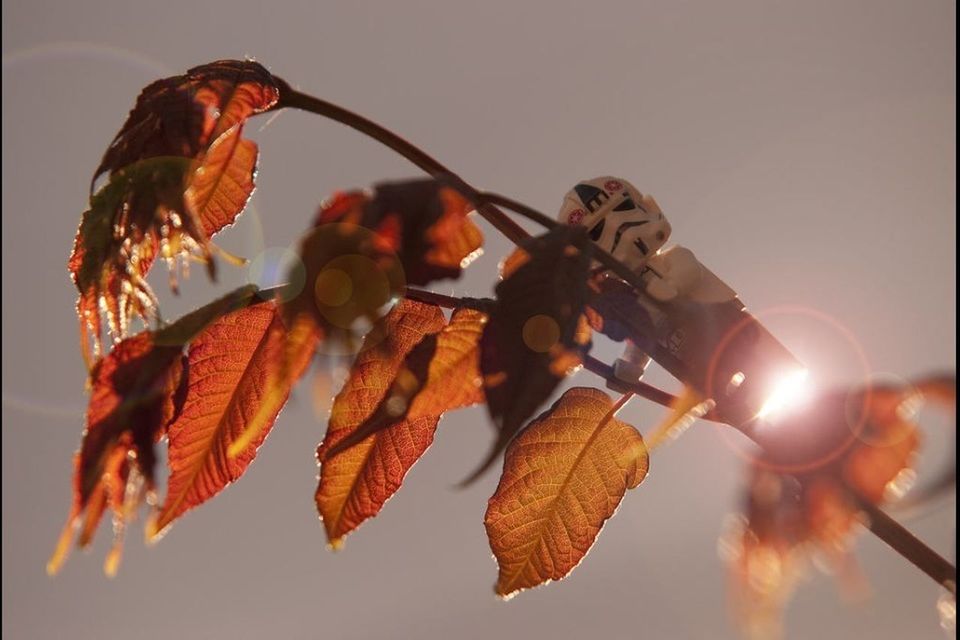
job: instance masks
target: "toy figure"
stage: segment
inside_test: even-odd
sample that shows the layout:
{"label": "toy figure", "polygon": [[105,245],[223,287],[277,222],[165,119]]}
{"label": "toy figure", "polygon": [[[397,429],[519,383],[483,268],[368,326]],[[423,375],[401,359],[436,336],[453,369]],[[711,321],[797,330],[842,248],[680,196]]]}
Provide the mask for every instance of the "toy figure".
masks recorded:
{"label": "toy figure", "polygon": [[672,228],[655,200],[623,179],[606,176],[580,182],[567,193],[558,215],[559,222],[585,227],[594,242],[638,274],[646,287],[638,301],[651,318],[654,335],[649,336],[653,348],[642,349],[629,340],[623,356],[615,362],[614,371],[617,378],[628,384],[638,382],[651,357],[678,378],[697,389],[703,396],[717,400],[719,410],[738,423],[749,421],[758,415],[775,377],[801,367],[794,357],[745,309],[736,292],[697,260],[690,250],[680,246],[665,247]]}

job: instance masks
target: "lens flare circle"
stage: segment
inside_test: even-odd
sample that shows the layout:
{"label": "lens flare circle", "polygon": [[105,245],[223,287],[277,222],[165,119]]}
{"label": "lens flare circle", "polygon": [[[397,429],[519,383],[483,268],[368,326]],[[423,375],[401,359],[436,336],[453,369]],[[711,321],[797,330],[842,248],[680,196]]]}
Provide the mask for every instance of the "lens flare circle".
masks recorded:
{"label": "lens flare circle", "polygon": [[[866,426],[866,411],[872,397],[869,386],[864,393],[851,394],[845,405],[848,409],[844,422],[849,431],[849,436],[831,450],[818,457],[795,464],[776,464],[764,459],[760,453],[745,444],[727,425],[717,424],[716,430],[723,444],[747,462],[778,473],[795,473],[809,471],[823,466],[839,457],[861,436]],[[851,330],[835,318],[817,309],[800,305],[782,305],[756,311],[752,314],[757,320],[775,318],[798,318],[816,323],[838,337],[851,351],[861,372],[860,379],[867,379],[871,374],[870,363],[862,344]],[[775,417],[780,417],[809,403],[808,393],[812,396],[814,389],[807,369],[785,373],[768,402],[760,412],[764,416],[751,423],[752,430],[765,429],[776,429]],[[747,323],[743,322],[734,327],[721,341],[717,350],[718,354]],[[855,400],[859,400],[859,411],[854,411],[857,407]],[[719,357],[714,354],[713,362]]]}

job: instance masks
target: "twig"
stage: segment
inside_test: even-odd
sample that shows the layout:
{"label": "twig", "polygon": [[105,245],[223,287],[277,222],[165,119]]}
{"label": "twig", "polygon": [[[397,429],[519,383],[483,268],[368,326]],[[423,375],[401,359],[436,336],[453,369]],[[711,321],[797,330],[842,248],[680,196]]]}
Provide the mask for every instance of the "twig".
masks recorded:
{"label": "twig", "polygon": [[476,189],[427,153],[386,128],[360,115],[327,101],[297,91],[278,78],[280,85],[280,100],[275,108],[291,107],[324,116],[350,127],[380,142],[409,160],[437,180],[447,184],[461,193],[477,207],[477,211],[498,230],[515,243],[519,244],[531,235],[495,205],[485,203]]}
{"label": "twig", "polygon": [[903,557],[908,560],[932,579],[956,596],[956,586],[957,576],[956,567],[924,543],[873,503],[856,495],[855,492],[851,491],[858,503],[858,507],[868,516],[868,529]]}

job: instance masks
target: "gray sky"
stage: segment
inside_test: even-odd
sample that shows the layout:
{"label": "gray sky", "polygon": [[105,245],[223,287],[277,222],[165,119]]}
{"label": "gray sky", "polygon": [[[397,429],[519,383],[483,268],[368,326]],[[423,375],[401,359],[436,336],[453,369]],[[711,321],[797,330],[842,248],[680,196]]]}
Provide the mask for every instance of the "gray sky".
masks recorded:
{"label": "gray sky", "polygon": [[[702,423],[653,457],[649,479],[629,495],[584,564],[567,580],[502,603],[491,594],[496,572],[481,522],[496,473],[463,492],[451,488],[484,454],[492,433],[480,409],[445,417],[434,445],[381,515],[349,538],[343,552],[329,553],[311,501],[315,485],[314,447],[325,429],[305,382],[296,392],[256,462],[240,483],[179,522],[159,545],[146,549],[138,526],[130,535],[119,577],[110,581],[100,572],[110,533],[104,528],[91,554],[76,554],[54,580],[43,569],[69,506],[71,456],[79,441],[85,399],[67,258],[92,172],[143,84],[213,59],[251,55],[288,81],[380,121],[412,140],[480,187],[501,191],[552,213],[577,179],[619,174],[655,196],[674,226],[673,241],[693,249],[812,369],[815,382],[855,382],[869,375],[913,375],[955,366],[955,3],[947,1],[565,2],[163,2],[37,0],[3,3],[3,637],[278,638],[711,638],[736,637],[727,620],[724,570],[714,548],[724,515],[735,507],[742,476],[741,460],[711,426]],[[218,242],[249,258],[291,244],[331,190],[418,174],[408,163],[347,129],[305,114],[285,113],[248,128],[261,145],[260,185],[246,214]],[[869,601],[846,606],[825,575],[803,585],[788,614],[789,638],[938,638],[935,585],[876,541],[864,538],[859,555],[875,591]],[[171,318],[246,280],[247,271],[223,265],[223,280],[213,288],[198,271],[172,300],[159,267],[152,279]],[[438,291],[486,295],[507,244],[488,229],[487,251],[460,283],[440,283]],[[908,525],[937,549],[952,556],[954,502]],[[645,431],[660,417],[660,408],[636,401],[620,415]],[[943,437],[932,431],[926,465],[943,457]],[[649,379],[675,390],[676,384],[656,370]],[[601,343],[596,355],[612,361],[617,349]],[[585,371],[575,383],[597,384]],[[869,360],[862,363],[848,333]]]}

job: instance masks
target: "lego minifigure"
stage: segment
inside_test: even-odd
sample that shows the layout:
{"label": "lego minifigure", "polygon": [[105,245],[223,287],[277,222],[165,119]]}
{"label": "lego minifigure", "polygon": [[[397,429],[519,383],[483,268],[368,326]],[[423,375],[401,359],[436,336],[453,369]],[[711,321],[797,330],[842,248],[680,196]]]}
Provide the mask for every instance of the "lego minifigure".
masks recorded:
{"label": "lego minifigure", "polygon": [[[736,300],[736,293],[701,264],[690,250],[680,246],[664,247],[671,234],[671,226],[653,197],[642,193],[626,180],[605,176],[581,182],[567,193],[558,215],[559,221],[567,224],[584,226],[594,242],[639,275],[646,286],[645,294],[660,304],[688,301],[703,303],[722,303]],[[614,364],[616,378],[629,383],[639,381],[651,357],[632,342],[628,342],[623,357]]]}

